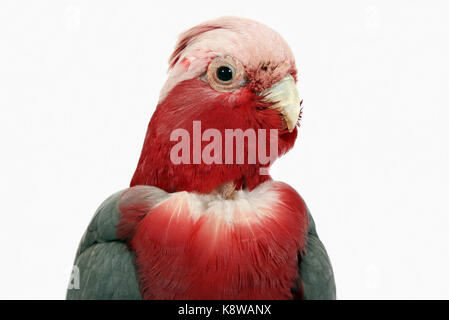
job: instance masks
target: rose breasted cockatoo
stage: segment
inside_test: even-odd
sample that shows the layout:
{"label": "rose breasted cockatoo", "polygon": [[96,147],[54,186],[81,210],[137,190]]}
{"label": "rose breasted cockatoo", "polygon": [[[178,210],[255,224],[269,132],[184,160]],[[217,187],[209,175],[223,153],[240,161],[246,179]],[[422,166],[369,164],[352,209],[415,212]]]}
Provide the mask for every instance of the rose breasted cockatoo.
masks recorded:
{"label": "rose breasted cockatoo", "polygon": [[[200,24],[182,34],[170,59],[169,76],[161,92],[159,103],[150,121],[139,162],[129,188],[112,195],[101,205],[83,237],[77,253],[70,286],[67,295],[69,299],[335,299],[335,283],[329,258],[315,230],[315,226],[303,200],[293,188],[284,183],[273,181],[266,171],[275,158],[268,161],[236,161],[242,154],[248,158],[251,151],[270,148],[276,139],[278,155],[284,154],[294,145],[300,116],[300,101],[296,87],[297,70],[292,52],[280,35],[263,24],[242,18],[226,17]],[[234,145],[225,151],[226,132],[231,129],[246,133],[253,129],[258,138],[267,129],[265,144],[252,145],[249,134],[243,137],[243,148]],[[173,152],[180,140],[177,129],[189,134],[188,148]],[[178,154],[192,162],[176,161]],[[201,125],[201,133],[195,132],[195,122]],[[214,149],[208,144],[212,139],[216,143]],[[231,157],[225,161],[231,151]]]}

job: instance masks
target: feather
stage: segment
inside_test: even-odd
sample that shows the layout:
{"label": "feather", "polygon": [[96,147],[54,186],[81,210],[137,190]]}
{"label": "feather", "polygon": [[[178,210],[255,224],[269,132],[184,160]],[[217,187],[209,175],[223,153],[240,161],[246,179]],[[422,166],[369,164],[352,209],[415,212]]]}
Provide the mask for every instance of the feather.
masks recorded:
{"label": "feather", "polygon": [[[137,193],[140,200],[143,193],[147,194],[148,204],[138,206],[150,208],[135,227],[128,243],[135,253],[140,279],[140,290],[144,299],[289,299],[294,298],[291,289],[299,279],[297,253],[305,249],[305,236],[307,228],[307,212],[303,200],[293,189],[284,183],[269,181],[260,185],[251,192],[241,190],[236,192],[233,199],[223,199],[220,194],[200,195],[195,193],[181,192],[163,195],[163,201],[153,202],[154,196],[148,196],[157,190],[153,187],[135,187],[129,189],[128,194]],[[135,213],[131,206],[124,206],[119,203],[119,207],[123,208],[121,226],[135,225]],[[156,191],[159,196],[163,191]]]}

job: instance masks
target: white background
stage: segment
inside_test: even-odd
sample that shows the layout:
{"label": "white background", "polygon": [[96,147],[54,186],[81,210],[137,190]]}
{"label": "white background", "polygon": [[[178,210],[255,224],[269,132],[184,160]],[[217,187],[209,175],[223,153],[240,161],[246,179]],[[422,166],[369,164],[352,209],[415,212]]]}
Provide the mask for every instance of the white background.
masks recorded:
{"label": "white background", "polygon": [[299,66],[300,92],[304,102],[304,113],[299,139],[294,149],[275,164],[272,172],[274,179],[286,181],[301,193],[310,208],[333,263],[339,299],[449,298],[449,168],[448,136],[449,104],[449,6],[447,1],[228,1],[34,1],[2,1],[0,5],[0,195],[1,199],[0,242],[0,298],[64,299],[77,244],[98,205],[109,195],[128,186],[139,156],[146,128],[166,76],[167,60],[179,32],[205,20],[225,15],[238,15],[258,20],[276,29],[290,44]]}

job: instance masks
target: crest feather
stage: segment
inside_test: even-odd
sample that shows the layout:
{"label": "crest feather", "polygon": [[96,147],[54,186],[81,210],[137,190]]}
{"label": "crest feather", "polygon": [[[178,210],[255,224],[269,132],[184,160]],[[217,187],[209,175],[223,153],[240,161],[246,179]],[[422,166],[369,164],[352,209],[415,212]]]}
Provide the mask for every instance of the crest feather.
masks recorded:
{"label": "crest feather", "polygon": [[199,25],[189,29],[181,34],[180,35],[176,44],[175,49],[169,59],[169,68],[173,68],[179,60],[185,48],[200,35],[206,32],[222,28],[221,26],[217,26],[206,24],[202,24],[204,25]]}

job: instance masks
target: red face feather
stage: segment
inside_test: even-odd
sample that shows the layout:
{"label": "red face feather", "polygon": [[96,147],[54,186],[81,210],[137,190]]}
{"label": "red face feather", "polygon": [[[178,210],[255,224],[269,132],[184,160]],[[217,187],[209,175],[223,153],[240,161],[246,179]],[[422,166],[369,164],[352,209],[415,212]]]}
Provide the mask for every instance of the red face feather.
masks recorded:
{"label": "red face feather", "polygon": [[[267,129],[280,128],[282,124],[282,119],[274,109],[267,109],[267,105],[261,102],[261,98],[246,87],[233,92],[218,92],[214,90],[205,82],[199,79],[190,79],[182,82],[172,89],[165,99],[157,108],[150,122],[138,167],[130,185],[154,185],[169,192],[180,191],[196,191],[202,193],[208,193],[224,183],[235,182],[238,189],[244,185],[250,189],[254,188],[258,184],[269,179],[269,175],[260,175],[259,170],[262,164],[248,164],[246,160],[244,164],[224,164],[224,158],[221,164],[173,164],[170,158],[170,151],[178,141],[170,141],[170,133],[177,128],[186,129],[193,138],[193,120],[201,121],[201,127],[203,131],[210,128],[218,129],[223,137],[222,146],[225,146],[225,129]],[[293,146],[297,133],[296,129],[290,133],[285,130],[279,135],[278,146],[278,154],[283,154]],[[193,143],[191,143],[191,156],[193,153]],[[203,150],[207,143],[202,143]],[[244,150],[248,149],[247,142]]]}

